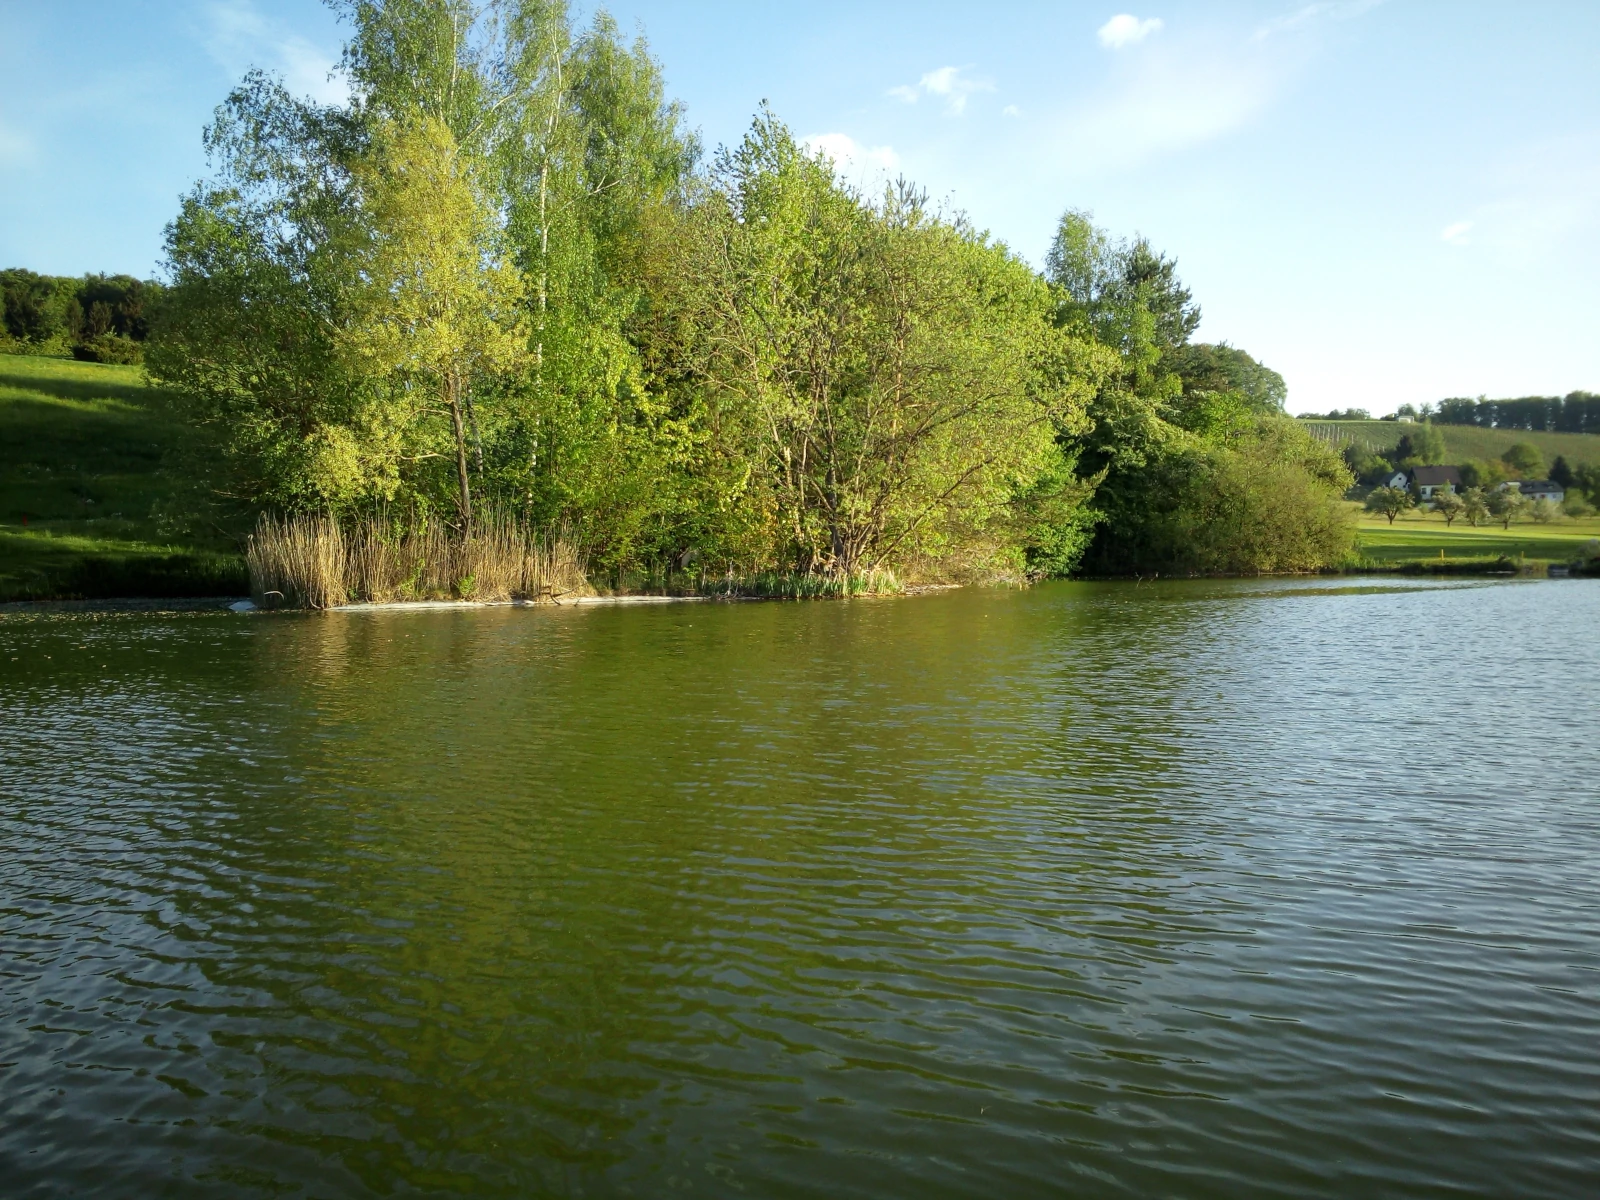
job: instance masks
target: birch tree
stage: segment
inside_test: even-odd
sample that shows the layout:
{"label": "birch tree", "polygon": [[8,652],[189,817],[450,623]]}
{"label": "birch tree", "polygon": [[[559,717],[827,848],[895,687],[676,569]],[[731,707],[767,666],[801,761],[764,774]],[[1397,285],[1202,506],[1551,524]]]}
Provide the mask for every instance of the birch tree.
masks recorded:
{"label": "birch tree", "polygon": [[473,512],[467,435],[473,386],[490,378],[514,372],[527,358],[527,332],[521,307],[524,296],[522,278],[507,259],[495,213],[448,126],[439,118],[425,117],[408,126],[386,121],[374,137],[374,152],[355,170],[365,219],[355,234],[351,251],[356,282],[349,323],[340,338],[345,352],[369,372],[386,378],[398,396],[420,395],[419,414],[438,412],[448,415],[454,448],[459,528],[464,538],[470,530]]}

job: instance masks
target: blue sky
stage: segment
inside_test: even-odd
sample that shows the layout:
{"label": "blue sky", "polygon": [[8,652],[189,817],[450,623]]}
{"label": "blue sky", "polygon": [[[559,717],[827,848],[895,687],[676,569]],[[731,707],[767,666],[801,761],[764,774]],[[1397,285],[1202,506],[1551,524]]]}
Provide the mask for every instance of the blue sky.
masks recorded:
{"label": "blue sky", "polygon": [[[1449,395],[1555,393],[1600,386],[1600,4],[1268,0],[1210,3],[813,3],[786,5],[621,0],[609,7],[627,29],[642,27],[708,147],[738,137],[763,97],[800,133],[828,147],[864,183],[903,172],[1037,263],[1064,207],[1086,208],[1115,233],[1141,232],[1173,256],[1204,309],[1201,337],[1238,344],[1285,374],[1294,411],[1358,405],[1380,412]],[[283,73],[298,90],[335,97],[340,26],[314,0],[186,0],[53,3],[0,0],[0,263],[55,273],[158,270],[161,232],[186,187],[205,170],[199,131],[232,82],[254,63]]]}

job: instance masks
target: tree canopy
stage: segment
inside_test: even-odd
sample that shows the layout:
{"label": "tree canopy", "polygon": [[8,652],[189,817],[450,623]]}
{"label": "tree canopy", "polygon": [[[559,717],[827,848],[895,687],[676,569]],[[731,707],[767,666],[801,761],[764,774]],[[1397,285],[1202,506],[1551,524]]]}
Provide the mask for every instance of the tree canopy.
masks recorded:
{"label": "tree canopy", "polygon": [[171,290],[149,348],[149,364],[191,421],[215,431],[229,468],[214,486],[247,507],[348,514],[437,513],[464,533],[485,506],[573,532],[600,571],[771,570],[850,576],[883,568],[933,578],[1052,575],[1078,570],[1187,572],[1314,569],[1344,554],[1350,533],[1336,499],[1350,479],[1342,460],[1283,416],[1283,378],[1236,346],[1194,342],[1202,314],[1173,260],[1141,237],[1119,241],[1074,209],[1063,216],[1043,274],[904,180],[875,195],[855,190],[763,107],[743,140],[704,161],[643,40],[626,42],[603,13],[581,26],[561,0],[509,0],[484,10],[460,0],[347,0],[349,102],[321,106],[254,72],[226,99],[206,134],[214,172],[186,197],[166,236]]}

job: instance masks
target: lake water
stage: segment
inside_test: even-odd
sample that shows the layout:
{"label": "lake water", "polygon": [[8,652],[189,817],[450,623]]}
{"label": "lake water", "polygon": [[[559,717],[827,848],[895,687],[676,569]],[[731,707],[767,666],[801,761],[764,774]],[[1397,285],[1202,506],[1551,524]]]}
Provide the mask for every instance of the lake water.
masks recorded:
{"label": "lake water", "polygon": [[1061,585],[878,601],[258,616],[6,616],[0,619],[0,1178],[5,1195],[947,1197],[1030,1196],[1596,1196],[1600,1168],[1600,581],[1410,584],[1291,581]]}

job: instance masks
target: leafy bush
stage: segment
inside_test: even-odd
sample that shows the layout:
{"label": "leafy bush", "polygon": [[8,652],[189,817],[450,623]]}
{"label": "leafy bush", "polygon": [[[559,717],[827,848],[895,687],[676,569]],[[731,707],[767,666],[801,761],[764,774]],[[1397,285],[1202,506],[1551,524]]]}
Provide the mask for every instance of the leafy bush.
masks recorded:
{"label": "leafy bush", "polygon": [[72,357],[80,361],[115,364],[134,365],[143,363],[143,351],[140,344],[127,338],[111,334],[105,334],[86,341],[73,344],[71,348]]}

